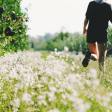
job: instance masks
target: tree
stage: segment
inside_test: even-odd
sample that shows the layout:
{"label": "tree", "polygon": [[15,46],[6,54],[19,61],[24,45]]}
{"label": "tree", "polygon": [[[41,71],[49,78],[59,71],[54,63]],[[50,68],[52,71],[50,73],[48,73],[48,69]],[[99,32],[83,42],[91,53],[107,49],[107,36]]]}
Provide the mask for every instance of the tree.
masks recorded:
{"label": "tree", "polygon": [[112,27],[109,27],[108,30],[108,48],[112,48]]}
{"label": "tree", "polygon": [[0,54],[4,54],[6,52],[16,51],[21,50],[28,49],[29,45],[29,43],[28,36],[26,32],[27,32],[27,27],[25,23],[28,21],[28,18],[26,14],[22,12],[20,5],[21,4],[21,0],[0,0]]}

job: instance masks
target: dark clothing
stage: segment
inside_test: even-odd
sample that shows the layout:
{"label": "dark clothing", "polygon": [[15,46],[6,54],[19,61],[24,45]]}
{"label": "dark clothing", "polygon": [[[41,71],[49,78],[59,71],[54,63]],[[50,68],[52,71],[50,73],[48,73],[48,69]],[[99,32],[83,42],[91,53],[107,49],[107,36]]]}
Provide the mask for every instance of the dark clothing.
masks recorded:
{"label": "dark clothing", "polygon": [[94,1],[93,1],[89,3],[86,14],[86,17],[89,21],[88,29],[87,34],[87,42],[90,43],[96,42],[101,43],[107,42],[107,31],[109,19],[112,23],[112,12],[111,5],[110,5],[106,3],[100,3],[102,4],[97,3]]}

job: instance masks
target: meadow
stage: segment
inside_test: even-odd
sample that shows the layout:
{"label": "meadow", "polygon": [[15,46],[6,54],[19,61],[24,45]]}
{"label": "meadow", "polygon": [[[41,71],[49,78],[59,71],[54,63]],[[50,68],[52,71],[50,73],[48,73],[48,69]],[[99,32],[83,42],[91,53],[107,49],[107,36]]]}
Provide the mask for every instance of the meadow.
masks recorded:
{"label": "meadow", "polygon": [[[72,33],[60,31],[53,35],[49,33],[39,37],[35,38],[30,37],[27,33],[28,28],[27,23],[29,19],[27,14],[21,10],[21,0],[0,0],[0,61],[0,112],[112,112],[112,57],[109,57],[106,59],[105,74],[100,73],[98,69],[98,63],[91,61],[89,66],[86,68],[82,68],[81,62],[87,49],[86,38],[82,34],[76,33]],[[108,48],[112,48],[112,28],[108,28]]]}
{"label": "meadow", "polygon": [[3,56],[0,57],[0,112],[112,112],[112,62],[111,64],[112,59],[111,57],[106,59],[106,69],[105,74],[101,74],[98,70],[98,66],[96,62],[91,61],[89,66],[86,68],[81,67],[81,62],[84,56],[80,53],[77,56],[74,52],[70,52],[65,50],[60,52],[56,51],[49,52],[43,51],[36,51],[38,52],[30,51],[22,51],[15,53],[8,53]]}

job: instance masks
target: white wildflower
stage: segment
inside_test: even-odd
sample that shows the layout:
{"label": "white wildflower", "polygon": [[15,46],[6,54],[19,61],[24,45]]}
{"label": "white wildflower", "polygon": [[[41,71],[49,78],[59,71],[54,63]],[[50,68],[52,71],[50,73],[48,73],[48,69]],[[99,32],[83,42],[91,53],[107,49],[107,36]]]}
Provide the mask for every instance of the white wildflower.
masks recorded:
{"label": "white wildflower", "polygon": [[90,73],[91,77],[95,79],[96,77],[97,79],[97,73],[96,69],[90,69]]}
{"label": "white wildflower", "polygon": [[11,100],[11,104],[14,108],[16,108],[14,107],[19,108],[20,104],[20,99],[19,98],[15,98],[12,102]]}
{"label": "white wildflower", "polygon": [[97,79],[93,80],[91,80],[92,86],[96,88],[100,83],[101,82]]}
{"label": "white wildflower", "polygon": [[47,93],[49,101],[54,101],[56,99],[55,94],[54,92],[49,92]]}
{"label": "white wildflower", "polygon": [[47,105],[46,99],[45,101],[46,95],[44,94],[40,95],[39,95],[37,99],[38,100],[38,104],[41,105]]}
{"label": "white wildflower", "polygon": [[55,53],[57,52],[57,48],[54,49]]}
{"label": "white wildflower", "polygon": [[60,112],[58,108],[54,108],[56,109],[52,109],[47,112]]}
{"label": "white wildflower", "polygon": [[64,51],[67,52],[69,51],[69,48],[66,46],[64,46]]}
{"label": "white wildflower", "polygon": [[57,88],[52,86],[51,87],[50,85],[49,90],[54,93],[57,91]]}
{"label": "white wildflower", "polygon": [[23,101],[27,103],[32,103],[32,99],[30,94],[28,93],[24,93],[22,98],[22,102]]}

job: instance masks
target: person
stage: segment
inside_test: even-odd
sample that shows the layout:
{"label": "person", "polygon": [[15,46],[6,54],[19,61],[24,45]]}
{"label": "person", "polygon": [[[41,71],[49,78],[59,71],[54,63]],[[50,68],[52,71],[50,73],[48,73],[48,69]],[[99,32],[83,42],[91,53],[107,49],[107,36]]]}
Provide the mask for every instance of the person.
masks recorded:
{"label": "person", "polygon": [[110,20],[112,24],[112,11],[111,6],[110,4],[105,2],[102,0],[93,0],[95,1],[91,1],[88,6],[85,17],[83,30],[83,34],[87,36],[86,41],[87,39],[88,51],[85,56],[82,62],[82,65],[85,67],[87,67],[89,63],[90,59],[97,60],[98,60],[99,65],[99,69],[102,71],[104,70],[104,63],[106,55],[107,47],[107,43],[108,39],[107,38],[107,33],[108,23]]}

